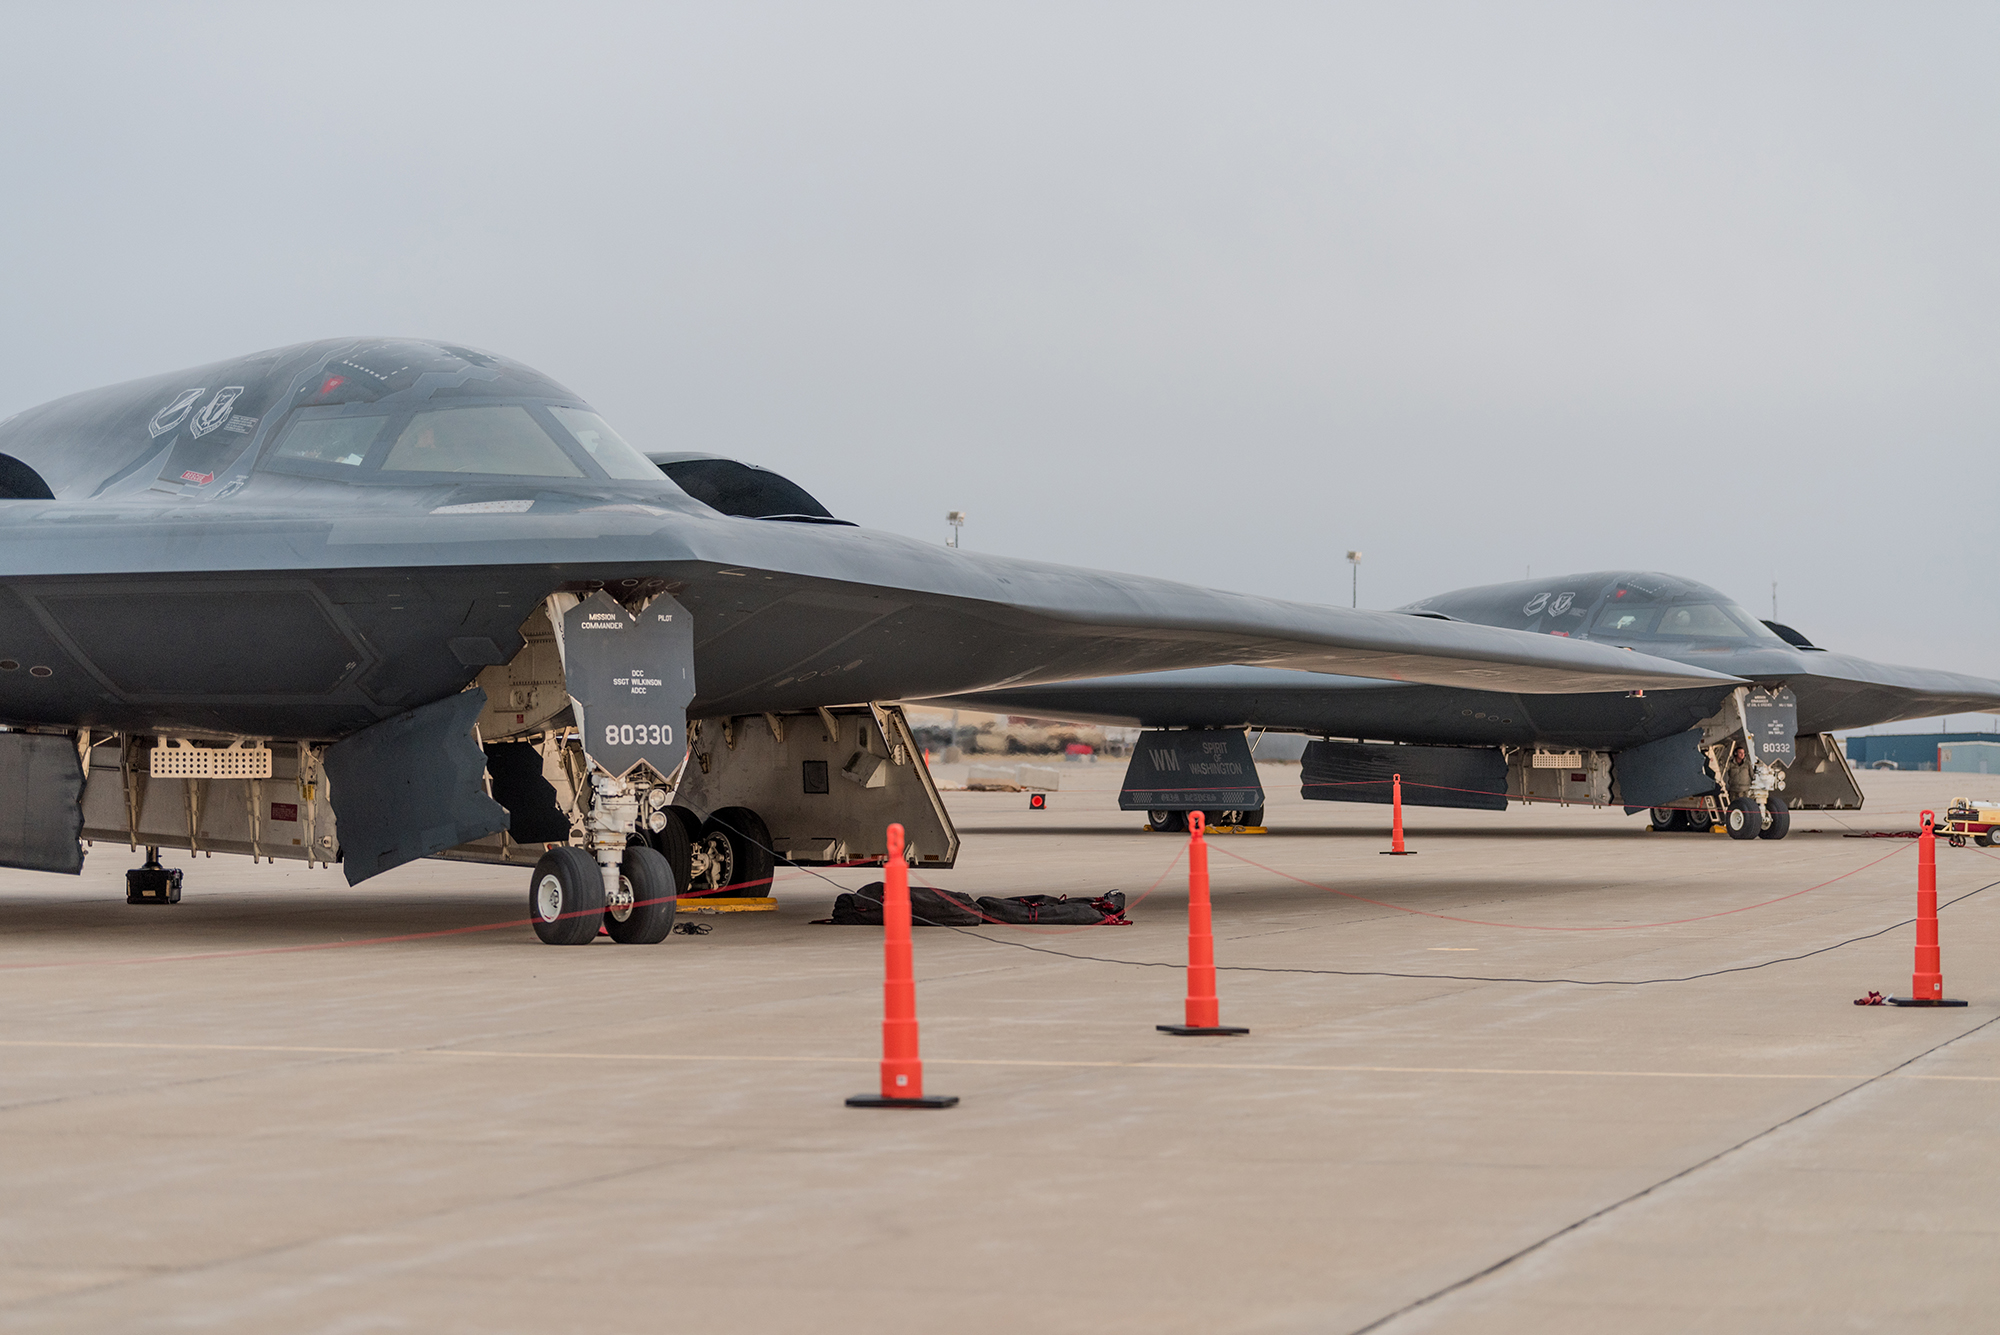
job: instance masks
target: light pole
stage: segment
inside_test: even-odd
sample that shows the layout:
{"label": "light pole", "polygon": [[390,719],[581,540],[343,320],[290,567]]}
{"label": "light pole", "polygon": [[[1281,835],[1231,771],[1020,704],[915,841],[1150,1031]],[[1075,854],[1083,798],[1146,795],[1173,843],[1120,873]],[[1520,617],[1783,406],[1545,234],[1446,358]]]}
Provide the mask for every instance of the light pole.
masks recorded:
{"label": "light pole", "polygon": [[952,527],[952,537],[947,541],[947,546],[955,549],[959,547],[959,534],[966,520],[965,512],[958,510],[952,510],[947,513],[947,523]]}
{"label": "light pole", "polygon": [[1351,606],[1358,609],[1358,569],[1362,559],[1363,553],[1357,550],[1348,550],[1345,555],[1350,564],[1352,573],[1351,590]]}

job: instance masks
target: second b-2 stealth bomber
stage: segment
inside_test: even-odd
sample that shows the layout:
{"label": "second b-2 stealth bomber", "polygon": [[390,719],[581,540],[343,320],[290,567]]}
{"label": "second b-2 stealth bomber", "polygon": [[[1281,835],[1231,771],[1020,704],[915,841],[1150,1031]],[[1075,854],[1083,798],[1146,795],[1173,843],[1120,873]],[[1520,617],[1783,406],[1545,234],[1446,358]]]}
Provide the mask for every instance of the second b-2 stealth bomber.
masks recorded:
{"label": "second b-2 stealth bomber", "polygon": [[1209,809],[1217,820],[1255,820],[1263,802],[1253,777],[1224,793],[1177,780],[1188,747],[1227,747],[1244,776],[1255,776],[1241,734],[1246,727],[1313,734],[1303,760],[1302,795],[1313,800],[1387,802],[1393,775],[1401,774],[1403,800],[1411,804],[1495,809],[1512,799],[1601,804],[1651,811],[1655,829],[1706,829],[1719,824],[1737,839],[1785,837],[1793,810],[1859,808],[1863,798],[1833,732],[1957,712],[2000,711],[2000,681],[1928,669],[1886,665],[1823,649],[1789,626],[1757,619],[1715,588],[1668,574],[1610,571],[1475,587],[1431,597],[1397,610],[1412,619],[1507,628],[1568,642],[1606,645],[1700,666],[1741,680],[1693,690],[1524,694],[1452,684],[1411,684],[1238,665],[1055,683],[957,695],[945,703],[1022,715],[1136,725],[1161,731],[1139,747],[1125,786],[1125,804],[1166,829],[1190,809]]}

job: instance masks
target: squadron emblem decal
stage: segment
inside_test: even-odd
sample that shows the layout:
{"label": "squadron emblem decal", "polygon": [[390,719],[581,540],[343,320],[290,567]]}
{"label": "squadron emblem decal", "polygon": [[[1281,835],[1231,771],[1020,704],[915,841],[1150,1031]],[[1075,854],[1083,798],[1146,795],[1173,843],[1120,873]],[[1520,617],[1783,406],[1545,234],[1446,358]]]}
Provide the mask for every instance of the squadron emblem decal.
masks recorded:
{"label": "squadron emblem decal", "polygon": [[190,423],[190,434],[197,439],[212,432],[229,420],[234,403],[244,391],[243,385],[219,389],[211,400],[195,415]]}
{"label": "squadron emblem decal", "polygon": [[1558,593],[1548,606],[1548,611],[1551,616],[1561,616],[1567,613],[1572,607],[1575,595],[1573,591]]}
{"label": "squadron emblem decal", "polygon": [[178,428],[193,406],[205,391],[205,387],[196,387],[182,392],[171,402],[159,410],[148,423],[149,434],[155,438],[173,431]]}
{"label": "squadron emblem decal", "polygon": [[1535,595],[1523,608],[1523,615],[1534,616],[1540,614],[1547,605],[1550,597],[1550,593],[1545,592]]}

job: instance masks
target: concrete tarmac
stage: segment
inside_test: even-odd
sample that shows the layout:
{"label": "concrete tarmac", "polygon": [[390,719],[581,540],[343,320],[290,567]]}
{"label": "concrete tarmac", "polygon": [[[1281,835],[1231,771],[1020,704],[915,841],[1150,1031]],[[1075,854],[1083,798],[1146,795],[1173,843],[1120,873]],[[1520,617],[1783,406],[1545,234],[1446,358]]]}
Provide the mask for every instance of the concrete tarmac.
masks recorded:
{"label": "concrete tarmac", "polygon": [[[1842,835],[1914,826],[1915,811],[1982,784],[1973,776],[1868,774],[1865,813],[1801,815],[1781,843],[1643,832],[1643,819],[1581,809],[1410,813],[1413,858],[1386,858],[1386,808],[1299,802],[1296,767],[1266,768],[1271,833],[1212,839],[1222,1019],[1253,1031],[1237,1039],[1172,1037],[1184,960],[1185,843],[1114,809],[1119,765],[1073,766],[1045,813],[1013,794],[950,793],[965,850],[939,884],[983,894],[1127,891],[1134,927],[919,930],[915,949],[927,1087],[964,1100],[945,1112],[851,1111],[842,1098],[874,1088],[880,1017],[880,931],[812,925],[863,872],[783,875],[776,914],[705,916],[714,933],[649,947],[544,948],[524,925],[526,873],[426,862],[348,890],[336,872],[186,857],[187,900],[174,908],[123,904],[124,848],[96,847],[80,879],[0,871],[4,1215],[0,1215],[0,1319],[10,1331],[1412,1332],[1966,1330],[2000,1328],[2000,986],[2000,887],[1943,911],[1945,985],[1965,1010],[1854,1007],[1854,996],[1909,988],[1914,842]],[[2000,881],[2000,856],[1939,847],[1942,900]],[[1511,980],[1677,980],[1634,986]]]}

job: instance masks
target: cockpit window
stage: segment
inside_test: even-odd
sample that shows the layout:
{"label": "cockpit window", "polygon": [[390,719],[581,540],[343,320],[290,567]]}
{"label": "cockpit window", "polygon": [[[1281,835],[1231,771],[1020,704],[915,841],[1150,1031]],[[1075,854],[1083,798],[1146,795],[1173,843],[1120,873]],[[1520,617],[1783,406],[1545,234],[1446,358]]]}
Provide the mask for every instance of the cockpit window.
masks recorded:
{"label": "cockpit window", "polygon": [[276,458],[354,467],[362,465],[387,419],[384,414],[305,417],[292,423],[275,450]]}
{"label": "cockpit window", "polygon": [[1650,634],[1659,613],[1659,608],[1612,603],[1605,608],[1598,616],[1591,628],[1592,635],[1620,636],[1644,636]]}
{"label": "cockpit window", "polygon": [[657,481],[661,475],[658,467],[622,438],[595,412],[573,407],[551,406],[550,412],[612,478],[628,480]]}
{"label": "cockpit window", "polygon": [[1663,610],[1656,632],[1663,637],[1716,638],[1749,638],[1749,632],[1730,618],[1722,608],[1713,604],[1688,604],[1669,607]]}
{"label": "cockpit window", "polygon": [[515,404],[459,407],[415,413],[397,437],[380,467],[385,471],[577,478],[585,475],[526,409]]}
{"label": "cockpit window", "polygon": [[1589,632],[1596,638],[1623,639],[1648,639],[1741,640],[1774,638],[1739,609],[1729,605],[1713,603],[1673,603],[1651,606],[1620,601],[1615,597],[1598,613]]}

